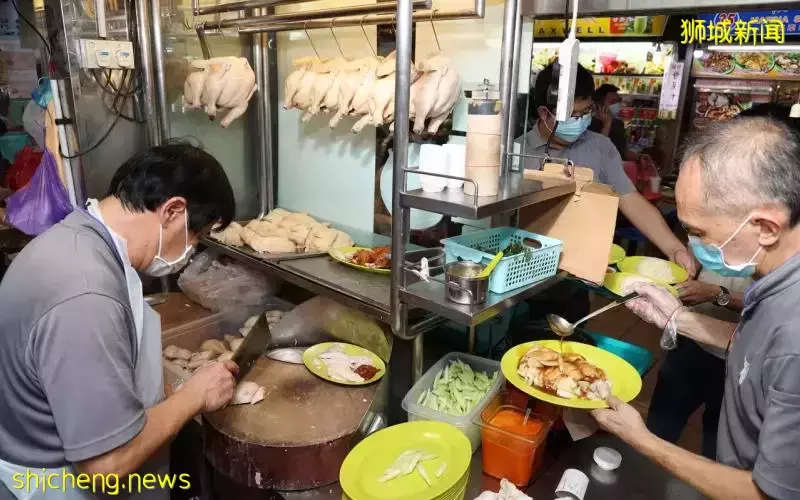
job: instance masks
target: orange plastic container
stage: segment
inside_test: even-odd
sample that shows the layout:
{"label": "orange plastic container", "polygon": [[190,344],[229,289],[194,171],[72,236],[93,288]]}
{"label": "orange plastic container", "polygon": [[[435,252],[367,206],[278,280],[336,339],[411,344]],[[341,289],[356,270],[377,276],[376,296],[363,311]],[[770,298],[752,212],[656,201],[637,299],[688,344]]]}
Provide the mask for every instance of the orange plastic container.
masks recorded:
{"label": "orange plastic container", "polygon": [[529,484],[534,474],[541,465],[545,446],[545,440],[552,424],[552,419],[533,411],[526,416],[527,409],[514,404],[513,394],[502,390],[476,418],[476,422],[481,428],[483,469],[484,473],[500,479],[504,478],[516,485],[522,487]]}

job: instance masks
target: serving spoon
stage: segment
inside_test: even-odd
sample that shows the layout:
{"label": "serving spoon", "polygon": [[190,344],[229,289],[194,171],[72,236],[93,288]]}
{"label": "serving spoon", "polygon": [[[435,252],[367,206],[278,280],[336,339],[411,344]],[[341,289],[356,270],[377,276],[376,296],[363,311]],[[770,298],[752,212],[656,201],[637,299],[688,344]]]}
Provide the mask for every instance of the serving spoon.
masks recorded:
{"label": "serving spoon", "polygon": [[633,292],[595,311],[573,323],[571,323],[562,317],[554,314],[548,314],[546,318],[551,330],[560,337],[564,338],[572,335],[579,324],[583,323],[596,316],[636,298],[640,296],[637,292]]}

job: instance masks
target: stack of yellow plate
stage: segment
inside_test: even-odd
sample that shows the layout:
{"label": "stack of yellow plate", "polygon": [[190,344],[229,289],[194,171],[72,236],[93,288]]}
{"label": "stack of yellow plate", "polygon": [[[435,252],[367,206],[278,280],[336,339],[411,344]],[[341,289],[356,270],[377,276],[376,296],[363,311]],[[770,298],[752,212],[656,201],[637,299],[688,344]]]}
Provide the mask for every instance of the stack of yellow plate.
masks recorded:
{"label": "stack of yellow plate", "polygon": [[[460,430],[450,424],[434,421],[415,421],[386,428],[367,437],[348,454],[340,470],[340,482],[345,500],[398,500],[403,499],[426,500],[463,500],[467,486],[472,452],[469,440]],[[378,481],[402,453],[410,450],[419,451],[435,457],[418,463],[424,469],[431,484],[429,485],[417,471],[384,482]]]}

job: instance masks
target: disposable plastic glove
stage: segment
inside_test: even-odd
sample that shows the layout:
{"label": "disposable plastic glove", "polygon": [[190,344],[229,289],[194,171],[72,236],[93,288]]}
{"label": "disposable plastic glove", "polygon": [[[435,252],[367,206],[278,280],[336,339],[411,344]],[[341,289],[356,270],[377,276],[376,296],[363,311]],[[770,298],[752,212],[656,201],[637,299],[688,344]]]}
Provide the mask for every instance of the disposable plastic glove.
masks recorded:
{"label": "disposable plastic glove", "polygon": [[661,341],[661,347],[667,350],[676,348],[677,328],[675,322],[675,318],[684,308],[679,299],[670,293],[668,289],[662,286],[649,283],[640,283],[633,286],[634,291],[640,294],[639,298],[629,301],[626,305],[629,309],[645,321],[663,330]]}

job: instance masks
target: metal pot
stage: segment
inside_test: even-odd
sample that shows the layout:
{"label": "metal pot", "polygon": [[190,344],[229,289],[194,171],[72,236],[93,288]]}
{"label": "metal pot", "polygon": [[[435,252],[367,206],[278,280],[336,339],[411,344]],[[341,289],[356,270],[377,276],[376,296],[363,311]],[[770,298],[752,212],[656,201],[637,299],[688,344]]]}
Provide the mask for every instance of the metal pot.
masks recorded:
{"label": "metal pot", "polygon": [[484,303],[487,296],[489,281],[489,277],[481,278],[475,278],[474,276],[484,269],[484,265],[475,263],[468,261],[461,261],[451,263],[445,266],[446,292],[447,299],[454,302],[467,305],[472,305]]}

